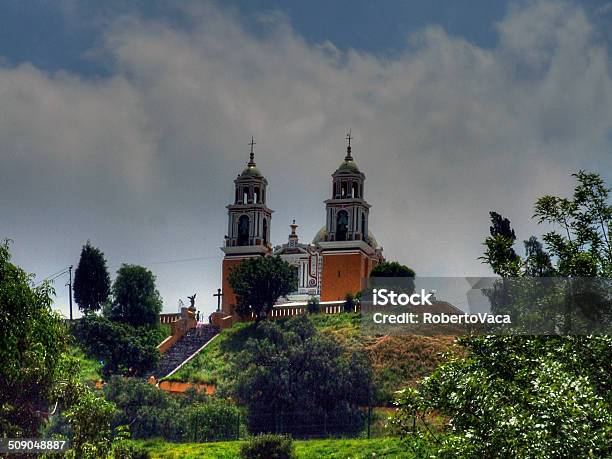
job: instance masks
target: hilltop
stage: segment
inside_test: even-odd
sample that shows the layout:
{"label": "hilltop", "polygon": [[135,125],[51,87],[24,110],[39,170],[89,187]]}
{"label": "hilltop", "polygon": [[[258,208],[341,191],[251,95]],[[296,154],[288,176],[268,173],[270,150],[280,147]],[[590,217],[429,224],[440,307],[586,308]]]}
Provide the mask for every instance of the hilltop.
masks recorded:
{"label": "hilltop", "polygon": [[[319,332],[331,335],[350,349],[362,349],[367,352],[371,360],[375,374],[375,382],[381,391],[382,400],[390,400],[394,391],[413,385],[420,379],[429,374],[447,358],[443,354],[460,352],[453,344],[454,336],[367,336],[360,333],[360,315],[356,313],[342,313],[340,314],[314,314],[309,316]],[[257,331],[254,323],[238,323],[231,328],[224,330],[199,354],[176,373],[168,378],[168,380],[215,384],[222,392],[228,383],[228,369],[231,363],[243,348],[247,340],[257,336]],[[278,320],[281,325],[287,320]]]}

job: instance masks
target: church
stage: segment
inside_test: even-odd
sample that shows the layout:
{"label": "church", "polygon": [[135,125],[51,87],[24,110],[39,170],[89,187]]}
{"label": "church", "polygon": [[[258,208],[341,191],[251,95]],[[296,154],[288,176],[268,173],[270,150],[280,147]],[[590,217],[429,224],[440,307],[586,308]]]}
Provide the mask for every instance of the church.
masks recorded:
{"label": "church", "polygon": [[322,303],[343,301],[348,293],[356,294],[365,287],[365,280],[374,266],[383,260],[382,249],[369,229],[370,204],[365,200],[364,187],[365,175],[359,168],[352,155],[350,132],[347,138],[348,143],[344,160],[332,174],[331,195],[325,202],[325,224],[317,233],[310,244],[300,242],[295,221],[291,224],[287,242],[273,247],[269,240],[273,210],[266,205],[268,181],[256,165],[253,148],[254,142],[251,138],[250,159],[245,168],[234,181],[235,190],[233,203],[227,205],[228,219],[227,232],[222,250],[224,254],[222,265],[222,315],[236,318],[235,307],[237,300],[228,281],[230,270],[246,258],[264,256],[278,256],[293,266],[298,278],[298,290],[278,302],[297,304],[302,303],[312,296],[318,297]]}

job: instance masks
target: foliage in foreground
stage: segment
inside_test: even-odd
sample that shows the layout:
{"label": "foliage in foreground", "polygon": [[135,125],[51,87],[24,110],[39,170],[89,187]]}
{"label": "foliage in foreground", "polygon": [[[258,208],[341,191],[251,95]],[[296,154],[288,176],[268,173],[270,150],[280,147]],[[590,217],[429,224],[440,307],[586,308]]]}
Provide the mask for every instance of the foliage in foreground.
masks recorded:
{"label": "foliage in foreground", "polygon": [[[578,457],[610,457],[612,453],[612,397],[610,393],[612,374],[609,358],[612,353],[612,336],[486,336],[460,339],[467,351],[467,357],[455,359],[440,367],[416,388],[403,390],[398,400],[399,410],[394,421],[400,432],[407,436],[422,434],[415,426],[417,420],[425,424],[426,414],[435,411],[449,417],[450,435],[438,440],[431,432],[424,435],[439,444],[442,457],[514,457],[537,458]],[[546,196],[536,201],[535,214],[539,221],[556,225],[561,231],[553,230],[544,235],[545,247],[532,237],[525,242],[525,259],[514,250],[516,236],[508,220],[493,211],[490,235],[485,241],[486,250],[482,259],[502,278],[501,289],[493,293],[505,295],[504,282],[508,277],[610,277],[612,265],[612,207],[607,201],[609,192],[598,175],[581,171],[575,175],[578,182],[571,198]]]}
{"label": "foliage in foreground", "polygon": [[[604,457],[611,453],[609,439],[612,429],[612,415],[610,411],[610,382],[612,375],[608,364],[612,341],[612,337],[487,337],[465,338],[460,341],[468,351],[467,358],[454,360],[442,366],[422,382],[417,389],[404,389],[398,398],[399,413],[394,422],[404,434],[413,435],[415,418],[420,423],[426,423],[426,414],[436,411],[450,417],[451,434],[440,441],[441,456],[492,457]],[[436,441],[435,435],[424,434],[432,441]]]}
{"label": "foliage in foreground", "polygon": [[62,320],[58,314],[51,311],[53,290],[47,282],[38,287],[32,285],[33,276],[27,274],[17,266],[11,263],[8,241],[0,244],[0,437],[36,437],[43,418],[40,414],[48,411],[49,400],[57,375],[62,354],[67,348],[67,332]]}
{"label": "foliage in foreground", "polygon": [[293,459],[296,457],[293,442],[290,437],[270,434],[264,434],[253,437],[243,444],[240,449],[240,456],[244,459]]}

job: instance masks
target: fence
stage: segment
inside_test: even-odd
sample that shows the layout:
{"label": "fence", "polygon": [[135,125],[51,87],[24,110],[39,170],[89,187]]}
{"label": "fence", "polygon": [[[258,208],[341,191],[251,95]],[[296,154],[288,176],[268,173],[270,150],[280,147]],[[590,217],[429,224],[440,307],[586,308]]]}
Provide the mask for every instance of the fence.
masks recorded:
{"label": "fence", "polygon": [[[274,320],[308,314],[308,308],[307,303],[290,303],[274,306],[267,316],[268,319]],[[331,301],[319,303],[320,313],[329,314],[337,314],[345,312],[345,301]],[[356,301],[353,305],[351,312],[360,312],[360,304]],[[248,319],[255,320],[256,316],[253,312]]]}
{"label": "fence", "polygon": [[[313,416],[312,412],[296,411],[261,413],[250,415],[243,412],[227,413],[221,418],[210,417],[173,416],[173,421],[169,420],[163,415],[158,419],[154,419],[158,411],[147,415],[137,409],[138,415],[131,419],[130,429],[136,439],[163,438],[169,441],[202,443],[224,441],[245,440],[252,434],[267,433],[289,435],[295,439],[332,438],[368,438],[385,436],[384,419],[365,406],[351,413],[329,414],[321,413]],[[173,426],[174,421],[181,423]]]}

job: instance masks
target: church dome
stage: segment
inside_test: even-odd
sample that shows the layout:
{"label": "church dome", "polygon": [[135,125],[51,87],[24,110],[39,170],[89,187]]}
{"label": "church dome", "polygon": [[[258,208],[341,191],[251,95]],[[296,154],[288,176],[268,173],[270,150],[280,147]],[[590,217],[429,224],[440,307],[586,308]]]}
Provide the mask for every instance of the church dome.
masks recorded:
{"label": "church dome", "polygon": [[344,159],[346,160],[339,166],[337,171],[341,172],[344,171],[354,173],[358,173],[360,172],[358,167],[355,161],[352,158],[348,160]]}
{"label": "church dome", "polygon": [[241,177],[250,177],[248,176],[255,177],[261,177],[262,175],[260,171],[256,166],[255,164],[250,164],[241,172]]}
{"label": "church dome", "polygon": [[[326,228],[324,225],[316,234],[312,241],[312,245],[318,245],[318,243],[326,240],[327,234]],[[375,237],[371,231],[368,231],[368,243],[371,247],[375,249],[379,248],[377,241]]]}

